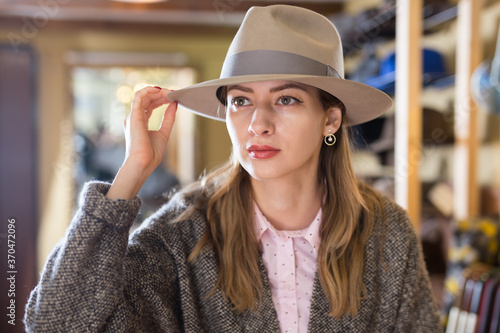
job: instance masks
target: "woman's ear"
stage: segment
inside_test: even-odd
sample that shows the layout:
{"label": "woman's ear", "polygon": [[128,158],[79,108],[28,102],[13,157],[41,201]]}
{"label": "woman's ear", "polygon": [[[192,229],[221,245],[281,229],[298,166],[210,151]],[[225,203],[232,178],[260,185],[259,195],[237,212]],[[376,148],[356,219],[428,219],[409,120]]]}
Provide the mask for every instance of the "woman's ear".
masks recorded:
{"label": "woman's ear", "polygon": [[326,119],[324,129],[324,133],[322,133],[326,136],[332,133],[336,133],[340,127],[342,122],[342,112],[340,108],[336,107],[330,107],[326,112]]}

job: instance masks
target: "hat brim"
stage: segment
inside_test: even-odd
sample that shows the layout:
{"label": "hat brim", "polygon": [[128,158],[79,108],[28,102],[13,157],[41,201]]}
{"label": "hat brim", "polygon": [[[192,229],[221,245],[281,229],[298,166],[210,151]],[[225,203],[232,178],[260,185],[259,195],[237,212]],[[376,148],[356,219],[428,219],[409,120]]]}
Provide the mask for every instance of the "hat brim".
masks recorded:
{"label": "hat brim", "polygon": [[295,75],[297,74],[263,74],[259,75],[249,75],[218,79],[207,81],[178,90],[169,92],[168,95],[169,100],[176,101],[182,106],[196,114],[216,120],[225,121],[225,107],[219,101],[216,96],[216,92],[219,87],[237,84],[264,81],[279,80],[292,81],[309,85],[328,92],[342,101],[346,108],[346,116],[349,125],[355,125],[369,121],[379,116],[392,107],[393,103],[392,99],[386,94],[379,90],[359,82],[325,76]]}

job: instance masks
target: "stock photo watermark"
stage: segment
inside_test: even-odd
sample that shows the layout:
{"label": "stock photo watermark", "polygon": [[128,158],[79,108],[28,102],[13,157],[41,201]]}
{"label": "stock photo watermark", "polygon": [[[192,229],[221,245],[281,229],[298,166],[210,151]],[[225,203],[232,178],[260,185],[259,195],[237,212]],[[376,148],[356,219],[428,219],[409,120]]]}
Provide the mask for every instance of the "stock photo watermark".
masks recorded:
{"label": "stock photo watermark", "polygon": [[7,322],[11,325],[15,325],[16,317],[16,279],[17,275],[16,260],[16,220],[13,218],[8,218],[7,223],[7,270],[6,269],[8,285],[7,296],[8,301],[7,312]]}
{"label": "stock photo watermark", "polygon": [[[64,181],[73,176],[74,170],[74,164],[77,157],[78,159],[78,154],[74,152],[73,143],[74,128],[71,120],[63,120],[60,124],[60,128],[61,142],[60,146],[61,152],[61,157],[58,161],[53,164],[55,175],[59,180]],[[72,194],[69,188],[67,188],[68,194]]]}
{"label": "stock photo watermark", "polygon": [[36,37],[40,30],[48,24],[49,20],[57,15],[61,6],[70,2],[70,0],[39,0],[37,3],[37,7],[32,14],[22,17],[21,20],[23,23],[21,27],[18,31],[12,31],[7,34],[9,40],[12,47],[16,53],[19,51],[19,47],[27,44]]}
{"label": "stock photo watermark", "polygon": [[224,14],[227,13],[233,12],[237,6],[243,2],[243,0],[214,0],[212,3],[220,21],[224,21]]}
{"label": "stock photo watermark", "polygon": [[354,35],[353,42],[352,46],[356,49],[362,49],[366,44],[371,42],[375,38],[379,35],[385,24],[389,22],[391,19],[395,18],[398,10],[399,5],[395,5],[387,10],[381,12],[373,17],[353,27]]}

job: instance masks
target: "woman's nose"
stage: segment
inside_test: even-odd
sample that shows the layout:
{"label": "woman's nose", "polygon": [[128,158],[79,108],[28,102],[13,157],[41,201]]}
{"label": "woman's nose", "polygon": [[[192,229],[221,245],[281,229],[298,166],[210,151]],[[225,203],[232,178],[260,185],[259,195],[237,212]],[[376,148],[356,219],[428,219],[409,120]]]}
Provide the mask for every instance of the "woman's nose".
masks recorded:
{"label": "woman's nose", "polygon": [[269,107],[261,106],[262,107],[257,106],[253,112],[250,124],[248,130],[251,133],[258,136],[267,134],[268,135],[273,133],[274,131],[273,110]]}

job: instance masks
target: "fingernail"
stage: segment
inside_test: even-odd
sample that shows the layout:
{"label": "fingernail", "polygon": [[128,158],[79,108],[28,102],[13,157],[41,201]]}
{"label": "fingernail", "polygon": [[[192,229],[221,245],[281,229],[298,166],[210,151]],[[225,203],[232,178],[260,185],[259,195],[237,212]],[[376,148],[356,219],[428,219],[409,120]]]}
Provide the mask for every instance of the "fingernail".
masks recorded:
{"label": "fingernail", "polygon": [[158,86],[155,86],[153,87],[161,90],[162,88]]}

